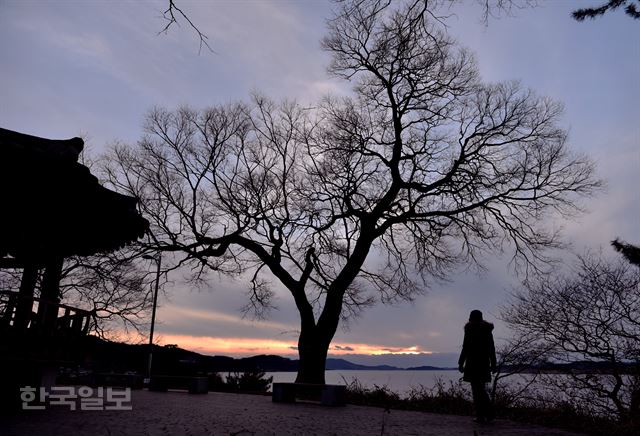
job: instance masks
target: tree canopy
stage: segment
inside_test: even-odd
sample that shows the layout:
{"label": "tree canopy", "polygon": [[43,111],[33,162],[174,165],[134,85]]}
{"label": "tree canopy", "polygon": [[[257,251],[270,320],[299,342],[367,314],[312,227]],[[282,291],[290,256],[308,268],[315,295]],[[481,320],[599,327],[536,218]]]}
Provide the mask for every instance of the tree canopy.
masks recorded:
{"label": "tree canopy", "polygon": [[424,1],[341,1],[321,46],[331,55],[330,73],[354,84],[351,97],[328,97],[309,108],[291,101],[276,102],[256,94],[250,102],[219,105],[204,110],[155,108],[146,116],[146,135],[135,145],[118,145],[113,151],[105,172],[113,187],[139,197],[143,214],[151,221],[155,248],[181,254],[179,263],[228,273],[251,272],[250,303],[259,312],[273,304],[270,283],[274,278],[291,294],[301,318],[299,381],[324,382],[324,361],[340,320],[375,302],[411,298],[425,290],[433,277],[444,277],[456,264],[479,264],[484,253],[510,248],[516,264],[527,269],[544,257],[544,250],[560,244],[556,234],[542,226],[549,213],[570,214],[578,210],[579,199],[598,189],[591,160],[568,149],[566,132],[558,125],[563,106],[514,82],[483,84],[472,55],[452,40]]}

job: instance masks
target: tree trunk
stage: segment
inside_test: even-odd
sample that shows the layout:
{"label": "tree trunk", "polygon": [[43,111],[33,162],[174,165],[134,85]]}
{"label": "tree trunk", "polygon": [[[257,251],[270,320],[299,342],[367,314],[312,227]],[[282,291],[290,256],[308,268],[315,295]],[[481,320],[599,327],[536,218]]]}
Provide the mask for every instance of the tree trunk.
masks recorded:
{"label": "tree trunk", "polygon": [[325,384],[325,369],[328,350],[332,337],[327,337],[326,331],[323,335],[316,325],[310,326],[303,323],[298,343],[299,361],[299,366],[296,381],[298,383],[302,383]]}
{"label": "tree trunk", "polygon": [[345,292],[333,292],[328,295],[326,300],[324,309],[317,323],[313,322],[313,315],[309,316],[303,316],[301,324],[301,332],[298,343],[299,359],[299,367],[296,382],[303,383],[310,383],[325,384],[325,373],[326,361],[329,347],[336,332],[339,323],[342,306],[342,296]]}
{"label": "tree trunk", "polygon": [[325,373],[326,361],[329,347],[338,327],[342,310],[344,294],[358,274],[367,256],[375,235],[370,222],[363,225],[362,233],[347,264],[333,282],[327,291],[325,305],[317,323],[314,322],[313,313],[310,307],[300,310],[301,304],[298,304],[301,318],[301,331],[298,343],[299,359],[299,367],[296,382],[325,384]]}

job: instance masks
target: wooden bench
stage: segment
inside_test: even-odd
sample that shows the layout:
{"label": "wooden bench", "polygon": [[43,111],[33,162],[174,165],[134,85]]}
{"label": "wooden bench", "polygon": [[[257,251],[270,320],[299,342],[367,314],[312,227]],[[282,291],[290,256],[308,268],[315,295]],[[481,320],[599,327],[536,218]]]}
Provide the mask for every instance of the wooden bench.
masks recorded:
{"label": "wooden bench", "polygon": [[344,406],[346,402],[346,386],[342,385],[312,384],[308,383],[273,383],[272,394],[272,402],[295,403],[297,398],[316,400],[318,399],[322,405],[329,406]]}
{"label": "wooden bench", "polygon": [[208,377],[199,377],[195,376],[191,377],[169,376],[151,376],[148,388],[150,391],[165,392],[169,389],[183,389],[188,390],[189,393],[194,394],[204,394],[208,393]]}

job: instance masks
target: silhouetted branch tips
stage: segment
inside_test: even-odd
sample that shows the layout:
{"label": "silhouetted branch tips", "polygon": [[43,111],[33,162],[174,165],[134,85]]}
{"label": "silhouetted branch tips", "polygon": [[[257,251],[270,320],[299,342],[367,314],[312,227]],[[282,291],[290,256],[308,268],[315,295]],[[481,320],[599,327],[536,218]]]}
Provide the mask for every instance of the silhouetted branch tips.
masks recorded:
{"label": "silhouetted branch tips", "polygon": [[484,24],[488,24],[490,18],[499,18],[504,15],[509,16],[514,16],[517,11],[525,9],[538,7],[540,3],[538,0],[476,0],[481,5],[482,11],[482,21]]}
{"label": "silhouetted branch tips", "polygon": [[179,26],[179,22],[176,14],[182,17],[196,33],[199,39],[199,55],[201,52],[204,45],[210,52],[215,53],[215,52],[210,46],[208,42],[208,36],[201,31],[192,21],[186,13],[180,8],[176,4],[175,0],[168,0],[168,7],[163,13],[163,17],[167,22],[164,27],[159,33],[167,33],[170,28],[175,24]]}
{"label": "silhouetted branch tips", "polygon": [[[600,17],[609,12],[612,12],[619,9],[623,9],[625,14],[634,19],[640,19],[640,0],[603,0],[600,1],[598,6],[598,0],[591,0],[595,5],[590,7],[580,8],[573,11],[570,15],[577,21],[584,21],[588,19],[595,19]],[[477,0],[482,8],[482,21],[487,25],[490,18],[499,18],[503,14],[509,16],[513,15],[516,10],[528,8],[532,8],[542,5],[538,0]]]}

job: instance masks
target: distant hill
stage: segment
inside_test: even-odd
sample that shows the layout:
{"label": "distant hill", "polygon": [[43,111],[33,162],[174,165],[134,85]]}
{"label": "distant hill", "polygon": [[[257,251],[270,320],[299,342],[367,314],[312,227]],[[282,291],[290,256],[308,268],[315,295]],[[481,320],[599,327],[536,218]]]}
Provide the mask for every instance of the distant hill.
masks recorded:
{"label": "distant hill", "polygon": [[406,370],[417,371],[422,371],[441,370],[457,370],[457,368],[446,368],[430,366],[419,366],[417,367],[411,367],[406,369]]}
{"label": "distant hill", "polygon": [[397,370],[401,370],[403,369],[394,366],[384,365],[378,365],[372,366],[356,364],[343,359],[332,358],[328,358],[326,362],[326,369],[329,370],[383,370],[388,371]]}
{"label": "distant hill", "polygon": [[[298,360],[274,355],[260,355],[243,358],[204,355],[180,348],[174,345],[160,346],[155,345],[153,351],[153,369],[156,374],[175,375],[186,375],[216,372],[221,373],[254,371],[275,372],[298,371]],[[147,344],[130,344],[106,341],[93,336],[84,337],[83,345],[85,358],[80,367],[97,372],[106,372],[123,373],[131,370],[146,375],[149,349]],[[570,372],[587,373],[606,373],[612,371],[608,362],[584,362],[560,363],[548,362],[539,366],[524,369],[520,368],[518,372],[532,372],[536,371],[564,373]],[[341,358],[327,358],[326,370],[363,370],[396,371],[405,369],[389,365],[367,365],[357,364]],[[415,366],[406,369],[414,371],[449,370],[457,369],[432,366]],[[627,372],[631,373],[635,368],[632,363],[627,363]],[[517,368],[504,368],[508,371]],[[75,362],[69,369],[76,366]]]}
{"label": "distant hill", "polygon": [[[170,375],[184,375],[213,372],[240,372],[260,370],[265,372],[286,371],[297,371],[298,362],[284,357],[269,355],[262,355],[238,359],[226,356],[210,356],[183,349],[174,345],[162,346],[155,345],[153,349],[153,369],[155,373]],[[84,346],[86,358],[81,366],[96,372],[109,372],[122,373],[128,371],[134,371],[145,375],[148,362],[149,345],[143,344],[129,344],[102,340],[96,337],[91,336],[86,338]]]}
{"label": "distant hill", "polygon": [[[254,371],[275,372],[298,371],[298,360],[274,355],[260,355],[243,358],[236,358],[225,356],[210,356],[183,349],[174,345],[160,346],[155,345],[153,349],[153,367],[155,373],[182,375],[213,372],[236,372]],[[128,344],[103,340],[93,336],[88,336],[85,343],[86,357],[83,367],[98,372],[109,372],[122,373],[128,371],[134,371],[142,374],[146,372],[149,347],[144,344]],[[394,371],[405,369],[387,365],[368,365],[356,364],[340,358],[327,358],[326,370],[365,370]],[[422,366],[408,369],[415,370],[434,370],[447,369],[431,366]]]}

